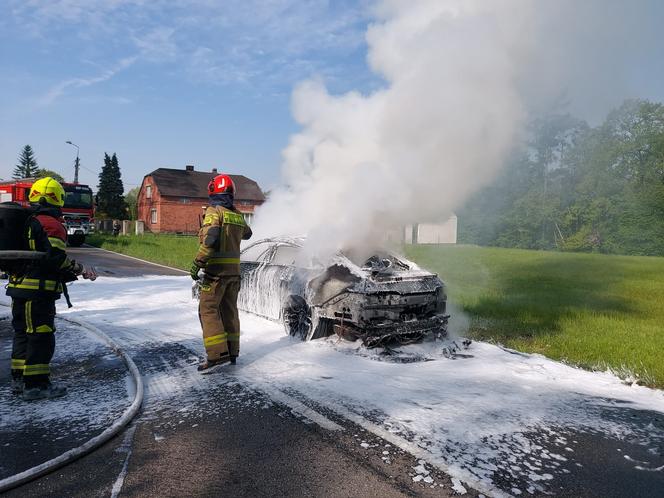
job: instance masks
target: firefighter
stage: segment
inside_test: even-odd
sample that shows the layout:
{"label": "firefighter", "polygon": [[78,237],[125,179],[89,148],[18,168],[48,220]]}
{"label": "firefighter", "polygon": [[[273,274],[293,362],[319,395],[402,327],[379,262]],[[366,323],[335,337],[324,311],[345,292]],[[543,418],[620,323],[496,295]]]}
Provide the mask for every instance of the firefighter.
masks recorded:
{"label": "firefighter", "polygon": [[66,231],[61,221],[61,208],[64,204],[65,192],[60,183],[49,176],[35,182],[30,189],[29,201],[36,209],[26,223],[24,238],[25,249],[47,253],[44,258],[26,266],[20,271],[10,274],[6,294],[12,298],[12,322],[14,333],[11,361],[12,389],[15,394],[22,394],[24,401],[63,396],[66,392],[66,388],[50,382],[50,371],[49,364],[55,349],[55,302],[63,291],[63,282],[75,280],[77,274],[94,280],[94,271],[90,272],[66,255]]}
{"label": "firefighter", "polygon": [[[237,305],[237,299],[240,287],[240,242],[250,238],[252,234],[243,217],[234,206],[235,186],[230,176],[222,173],[211,180],[208,186],[209,205],[206,209],[202,227],[199,233],[199,248],[191,268],[191,278],[200,281],[199,315],[207,358],[198,365],[198,371],[205,371],[212,367],[226,363],[235,364],[239,354],[240,326]],[[198,275],[201,269],[205,270],[202,278]]]}

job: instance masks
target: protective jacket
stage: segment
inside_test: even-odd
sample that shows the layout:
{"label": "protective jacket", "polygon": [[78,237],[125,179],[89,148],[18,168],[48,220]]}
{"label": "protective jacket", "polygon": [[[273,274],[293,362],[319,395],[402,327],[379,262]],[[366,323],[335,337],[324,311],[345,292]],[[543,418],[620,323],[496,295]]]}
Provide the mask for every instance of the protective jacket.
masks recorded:
{"label": "protective jacket", "polygon": [[199,233],[200,246],[195,258],[196,264],[205,269],[206,276],[213,278],[224,276],[240,276],[240,246],[241,240],[249,239],[253,232],[247,225],[242,214],[235,210],[218,205],[207,207],[202,227]]}
{"label": "protective jacket", "polygon": [[26,265],[24,269],[17,273],[9,275],[9,281],[6,294],[11,297],[28,299],[41,298],[47,298],[58,299],[63,291],[63,281],[69,281],[77,266],[75,262],[67,257],[66,250],[67,233],[60,219],[61,214],[59,209],[45,206],[40,206],[35,213],[27,222],[24,237],[25,250],[46,252],[45,258]]}

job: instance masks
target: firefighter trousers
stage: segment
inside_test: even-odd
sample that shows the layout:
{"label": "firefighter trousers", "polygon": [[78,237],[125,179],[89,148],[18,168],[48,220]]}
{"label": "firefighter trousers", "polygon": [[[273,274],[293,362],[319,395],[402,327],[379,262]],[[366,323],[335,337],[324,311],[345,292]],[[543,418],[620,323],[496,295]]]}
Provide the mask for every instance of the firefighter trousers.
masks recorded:
{"label": "firefighter trousers", "polygon": [[222,276],[213,280],[207,278],[202,282],[199,303],[199,316],[203,334],[203,338],[208,360],[213,361],[228,354],[234,357],[239,356],[240,326],[237,302],[240,285],[240,276],[227,277]]}
{"label": "firefighter trousers", "polygon": [[50,369],[49,364],[55,351],[55,328],[54,324],[55,312],[55,300],[51,298],[38,298],[32,299],[12,298],[12,322],[14,333],[11,361],[12,376],[16,379],[24,378],[26,388],[37,387],[49,383]]}

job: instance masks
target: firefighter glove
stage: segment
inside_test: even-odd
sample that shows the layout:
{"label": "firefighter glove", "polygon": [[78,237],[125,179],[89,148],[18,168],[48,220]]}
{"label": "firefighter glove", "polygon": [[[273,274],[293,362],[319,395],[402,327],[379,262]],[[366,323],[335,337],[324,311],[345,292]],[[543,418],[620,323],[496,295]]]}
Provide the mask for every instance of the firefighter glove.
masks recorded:
{"label": "firefighter glove", "polygon": [[85,269],[83,265],[82,264],[72,260],[71,268],[70,268],[72,272],[76,275],[81,275],[84,273]]}
{"label": "firefighter glove", "polygon": [[85,268],[84,266],[82,273],[81,274],[83,278],[92,281],[96,280],[96,279],[98,275],[96,269],[93,267],[89,267]]}
{"label": "firefighter glove", "polygon": [[193,262],[190,270],[190,274],[191,278],[195,281],[198,281],[200,278],[198,274],[200,269],[200,268],[196,262]]}

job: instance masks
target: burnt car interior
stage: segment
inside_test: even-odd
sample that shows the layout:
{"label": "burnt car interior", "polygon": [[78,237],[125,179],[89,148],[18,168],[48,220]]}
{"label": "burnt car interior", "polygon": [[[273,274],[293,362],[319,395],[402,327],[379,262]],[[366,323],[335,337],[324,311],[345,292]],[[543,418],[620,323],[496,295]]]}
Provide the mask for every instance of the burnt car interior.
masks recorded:
{"label": "burnt car interior", "polygon": [[[240,298],[245,310],[282,322],[290,335],[309,340],[334,334],[348,340],[361,340],[366,347],[385,346],[417,342],[430,333],[439,338],[445,335],[448,317],[445,313],[446,299],[443,283],[436,275],[422,270],[392,254],[379,251],[368,255],[349,251],[337,254],[327,266],[322,264],[302,251],[303,239],[282,238],[259,241],[247,247],[242,253],[243,286]],[[267,303],[266,293],[270,294],[271,303]],[[247,297],[253,292],[254,298]]]}

